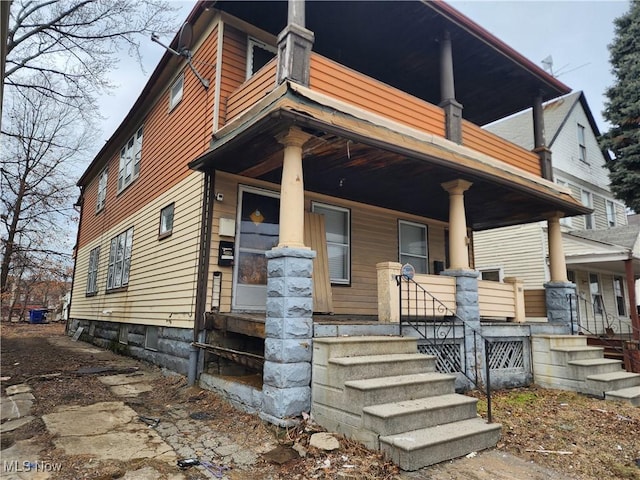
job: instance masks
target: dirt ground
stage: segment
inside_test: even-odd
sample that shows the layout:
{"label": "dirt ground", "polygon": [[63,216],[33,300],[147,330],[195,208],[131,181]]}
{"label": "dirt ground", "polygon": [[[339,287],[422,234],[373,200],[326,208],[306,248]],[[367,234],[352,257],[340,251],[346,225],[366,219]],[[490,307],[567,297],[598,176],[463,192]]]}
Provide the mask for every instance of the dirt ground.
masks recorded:
{"label": "dirt ground", "polygon": [[[493,451],[442,464],[411,474],[402,473],[378,454],[365,449],[360,445],[342,438],[340,450],[332,452],[319,451],[308,446],[310,435],[321,430],[309,422],[292,429],[278,429],[261,421],[257,416],[239,412],[211,392],[187,386],[184,376],[158,375],[153,390],[127,402],[140,415],[162,418],[164,412],[177,405],[184,406],[248,449],[264,451],[264,445],[280,445],[279,449],[263,455],[249,470],[229,470],[226,475],[233,479],[399,479],[473,479],[506,478],[599,480],[604,479],[640,479],[640,408],[586,397],[569,392],[547,390],[534,387],[495,392],[493,396],[493,418],[503,425],[502,439]],[[93,373],[82,373],[87,367],[138,368],[159,371],[156,367],[112,353],[96,355],[81,349],[68,350],[55,343],[55,338],[64,335],[64,324],[6,324],[1,325],[1,385],[3,395],[8,386],[23,383],[30,385],[36,398],[32,414],[38,417],[61,405],[87,405],[97,402],[115,400],[114,395]],[[92,465],[90,458],[66,456],[56,448],[40,418],[0,438],[3,450],[21,439],[32,438],[49,447],[47,461],[63,463],[66,468],[52,477],[64,480],[82,478],[105,479],[120,478],[128,471],[145,466],[139,460],[135,465],[112,461]],[[185,479],[205,478],[197,470],[186,470]],[[495,473],[507,464],[514,465],[513,475]],[[486,415],[486,401],[480,399],[480,414]],[[160,472],[170,467],[153,464]],[[301,458],[294,448],[299,451],[304,449],[307,455]]]}

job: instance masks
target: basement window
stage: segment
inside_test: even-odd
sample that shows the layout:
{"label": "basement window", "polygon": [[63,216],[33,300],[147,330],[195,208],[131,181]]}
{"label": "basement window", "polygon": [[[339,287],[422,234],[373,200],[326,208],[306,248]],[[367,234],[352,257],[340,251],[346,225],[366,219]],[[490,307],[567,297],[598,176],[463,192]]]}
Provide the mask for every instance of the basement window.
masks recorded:
{"label": "basement window", "polygon": [[152,326],[147,326],[145,330],[145,349],[157,351],[158,347],[158,327]]}

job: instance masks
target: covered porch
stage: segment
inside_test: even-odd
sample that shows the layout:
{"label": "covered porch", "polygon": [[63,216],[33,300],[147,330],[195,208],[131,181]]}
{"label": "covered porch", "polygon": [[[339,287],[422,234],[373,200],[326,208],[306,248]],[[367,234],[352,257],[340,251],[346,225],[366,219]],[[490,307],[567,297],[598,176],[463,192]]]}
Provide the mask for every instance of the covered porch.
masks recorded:
{"label": "covered porch", "polygon": [[[277,244],[267,252],[264,335],[263,398],[268,400],[279,418],[291,415],[289,399],[310,396],[309,386],[313,341],[317,328],[313,315],[313,263],[316,252],[305,243],[305,192],[431,219],[443,226],[445,253],[439,265],[429,265],[422,280],[440,285],[445,281],[448,291],[443,293],[455,316],[479,333],[482,316],[504,325],[509,321],[521,322],[525,319],[524,296],[516,281],[498,286],[477,279],[469,231],[544,219],[548,220],[552,281],[549,286],[557,305],[550,315],[551,322],[566,329],[568,314],[564,298],[568,284],[562,248],[559,219],[563,216],[581,214],[588,211],[563,188],[526,171],[459,144],[400,124],[353,107],[302,86],[285,82],[219,131],[210,151],[190,164],[214,177],[221,171],[265,185],[279,185],[279,216]],[[391,299],[378,291],[371,306],[379,325],[396,325],[395,334],[411,334],[416,331],[402,325]],[[231,316],[212,315],[211,325],[225,325],[217,331],[232,328],[252,330],[257,340],[262,338],[261,321],[256,318],[247,319],[232,309]],[[484,349],[479,338],[460,338],[466,373],[475,372]],[[250,352],[259,355],[260,342],[249,342]],[[238,355],[217,348],[217,356]],[[214,196],[214,181],[208,195]]]}

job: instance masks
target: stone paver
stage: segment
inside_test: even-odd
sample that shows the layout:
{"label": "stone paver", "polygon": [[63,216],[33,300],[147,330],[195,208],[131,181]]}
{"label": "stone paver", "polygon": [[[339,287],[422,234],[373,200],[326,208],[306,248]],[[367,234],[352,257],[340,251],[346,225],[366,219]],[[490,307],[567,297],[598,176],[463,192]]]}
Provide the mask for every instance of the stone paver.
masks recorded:
{"label": "stone paver", "polygon": [[61,466],[52,464],[40,464],[43,452],[42,447],[29,440],[23,440],[17,442],[10,447],[2,451],[2,469],[0,469],[0,479],[5,480],[48,480],[51,476],[51,470],[55,468],[61,468]]}
{"label": "stone paver", "polygon": [[31,392],[31,387],[28,386],[30,385],[24,384],[16,384],[18,385],[13,385],[6,388],[6,394],[9,396],[17,395],[18,394],[27,393]]}
{"label": "stone paver", "polygon": [[63,449],[70,455],[91,455],[99,459],[115,459],[126,461],[142,458],[153,458],[175,464],[176,456],[172,448],[154,431],[138,420],[136,412],[121,402],[101,402],[87,406],[66,406],[58,408],[55,413],[45,415],[42,417],[50,433],[56,435],[54,442],[56,446]]}
{"label": "stone paver", "polygon": [[26,416],[7,421],[1,424],[0,425],[0,435],[17,429],[29,423],[35,419],[35,417],[30,415]]}

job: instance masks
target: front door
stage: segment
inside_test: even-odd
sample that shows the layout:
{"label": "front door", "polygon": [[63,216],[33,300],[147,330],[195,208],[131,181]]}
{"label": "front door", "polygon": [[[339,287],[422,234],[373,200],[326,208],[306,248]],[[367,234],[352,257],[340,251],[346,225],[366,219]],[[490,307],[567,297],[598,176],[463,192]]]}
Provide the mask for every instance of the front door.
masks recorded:
{"label": "front door", "polygon": [[240,310],[266,310],[267,262],[265,252],[271,249],[278,244],[279,236],[279,196],[275,193],[241,186],[239,199],[240,205],[237,222],[239,234],[236,239],[236,259],[234,273],[234,297],[233,308]]}

